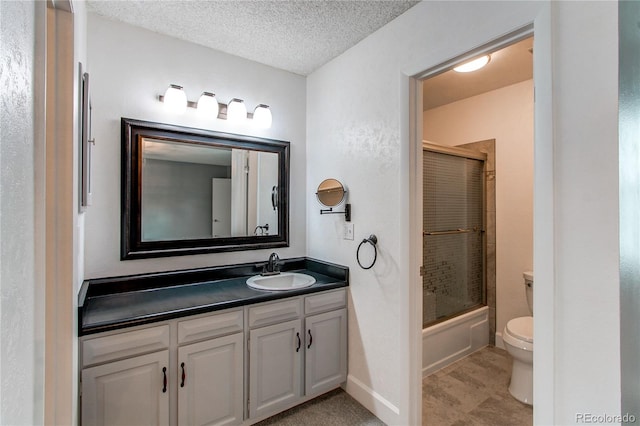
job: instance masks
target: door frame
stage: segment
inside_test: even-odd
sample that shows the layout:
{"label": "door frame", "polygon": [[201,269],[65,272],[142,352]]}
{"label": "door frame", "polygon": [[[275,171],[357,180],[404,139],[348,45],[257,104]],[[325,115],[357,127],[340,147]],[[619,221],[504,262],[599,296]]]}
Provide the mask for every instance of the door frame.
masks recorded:
{"label": "door frame", "polygon": [[36,208],[43,222],[39,224],[39,240],[36,255],[42,268],[41,274],[45,293],[43,302],[44,324],[43,344],[44,348],[44,424],[77,424],[79,411],[78,404],[79,385],[77,339],[77,296],[76,291],[78,280],[78,223],[77,158],[78,134],[76,125],[78,100],[77,67],[74,42],[75,30],[74,24],[75,14],[72,0],[47,2],[44,33],[45,43],[41,67],[45,84],[41,89],[44,105],[44,112],[38,124],[44,133],[43,145],[37,145],[36,161],[41,167],[37,176],[37,191],[42,191],[45,199],[36,199]]}
{"label": "door frame", "polygon": [[410,145],[404,163],[408,165],[408,228],[407,238],[409,243],[406,254],[410,265],[406,275],[408,286],[403,295],[407,308],[404,319],[407,325],[406,344],[408,355],[409,369],[406,381],[409,391],[407,419],[417,424],[421,422],[422,414],[421,360],[422,310],[420,268],[422,260],[421,216],[422,202],[422,100],[422,80],[442,72],[456,64],[485,52],[493,51],[527,37],[534,36],[534,123],[534,271],[537,283],[534,304],[539,315],[534,315],[536,350],[534,354],[534,364],[546,366],[534,372],[534,423],[549,424],[554,423],[555,379],[554,359],[555,343],[555,256],[554,233],[554,167],[552,76],[552,35],[551,4],[544,4],[533,21],[497,39],[489,41],[449,60],[413,75],[405,75],[404,85],[408,95],[402,109],[408,125],[406,136]]}

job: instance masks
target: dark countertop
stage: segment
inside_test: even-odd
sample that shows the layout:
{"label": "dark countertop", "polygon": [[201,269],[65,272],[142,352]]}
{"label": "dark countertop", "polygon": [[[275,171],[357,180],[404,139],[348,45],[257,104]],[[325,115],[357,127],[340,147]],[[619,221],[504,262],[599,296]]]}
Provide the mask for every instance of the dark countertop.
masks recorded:
{"label": "dark countertop", "polygon": [[319,292],[348,286],[348,268],[308,258],[282,259],[281,272],[300,272],[313,276],[316,280],[315,284],[306,288],[287,291],[267,291],[250,288],[246,284],[246,279],[259,273],[262,264],[248,264],[116,277],[86,280],[83,284],[79,297],[79,336],[198,314],[257,303]]}

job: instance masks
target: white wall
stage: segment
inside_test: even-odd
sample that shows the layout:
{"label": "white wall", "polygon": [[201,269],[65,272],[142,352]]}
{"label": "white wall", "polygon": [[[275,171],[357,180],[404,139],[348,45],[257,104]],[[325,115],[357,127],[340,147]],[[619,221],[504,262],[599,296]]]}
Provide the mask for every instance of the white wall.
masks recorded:
{"label": "white wall", "polygon": [[[535,21],[536,31],[536,121],[536,163],[535,240],[536,278],[536,359],[546,361],[535,368],[536,402],[534,414],[536,424],[575,424],[577,412],[619,413],[620,403],[617,211],[616,105],[617,93],[617,4],[613,2],[576,3],[566,2],[422,2],[310,76],[307,85],[307,111],[308,195],[325,177],[334,177],[347,184],[353,209],[356,241],[343,241],[340,235],[340,217],[319,216],[316,200],[308,198],[308,255],[344,264],[351,267],[348,390],[390,424],[418,423],[408,404],[418,391],[410,374],[420,374],[410,338],[415,336],[405,312],[414,312],[411,286],[420,286],[416,271],[409,271],[411,231],[410,195],[411,175],[409,76],[415,75],[500,36]],[[372,270],[362,271],[355,262],[355,249],[360,239],[372,232],[379,236],[379,262]]]}
{"label": "white wall", "polygon": [[530,315],[526,301],[522,272],[533,270],[533,81],[529,80],[476,96],[425,111],[423,115],[423,139],[439,144],[451,146],[489,139],[496,139],[496,322],[497,346],[504,347],[500,336],[508,320],[520,316]]}
{"label": "white wall", "polygon": [[555,249],[556,298],[555,327],[557,347],[555,354],[557,424],[576,422],[574,412],[615,413],[620,409],[620,339],[618,214],[618,50],[618,18],[616,2],[597,2],[586,4],[558,2],[553,4],[556,17],[554,63],[554,113]]}
{"label": "white wall", "polygon": [[[90,13],[88,24],[88,67],[91,77],[93,116],[92,126],[96,144],[93,154],[93,205],[86,211],[85,244],[85,277],[89,278],[155,271],[182,269],[266,260],[271,250],[246,251],[153,259],[120,261],[120,118],[124,117],[291,141],[290,208],[290,247],[277,250],[281,258],[306,255],[305,214],[306,185],[305,108],[305,77],[272,68],[203,47],[106,19]],[[189,99],[195,101],[204,90],[215,92],[220,102],[226,103],[233,97],[242,98],[250,111],[259,103],[269,104],[274,116],[272,129],[259,130],[243,125],[234,125],[222,120],[208,121],[199,118],[192,108],[180,117],[166,113],[157,98],[171,83],[183,85]]]}
{"label": "white wall", "polygon": [[[2,91],[1,138],[2,183],[0,187],[1,226],[0,275],[2,298],[1,310],[0,424],[74,424],[77,410],[76,290],[79,284],[78,223],[76,188],[77,172],[73,166],[60,168],[61,164],[75,164],[77,141],[74,122],[77,116],[77,73],[73,64],[86,56],[84,7],[82,3],[76,5],[74,17],[63,11],[59,20],[45,2],[1,2],[0,7],[2,52],[2,85],[9,89]],[[69,3],[59,2],[56,6],[64,9]],[[64,107],[46,110],[51,105]],[[57,67],[62,62],[70,67]]]}
{"label": "white wall", "polygon": [[39,84],[39,53],[33,47],[44,40],[35,28],[44,24],[46,4],[34,2],[0,2],[0,82],[2,89],[0,93],[0,204],[0,424],[23,425],[42,424],[44,416],[44,318],[41,311],[44,289],[41,279],[36,247],[41,239],[35,234],[39,225],[37,209],[41,194],[36,192],[36,151],[42,147],[41,130],[38,126],[42,110],[37,104]]}

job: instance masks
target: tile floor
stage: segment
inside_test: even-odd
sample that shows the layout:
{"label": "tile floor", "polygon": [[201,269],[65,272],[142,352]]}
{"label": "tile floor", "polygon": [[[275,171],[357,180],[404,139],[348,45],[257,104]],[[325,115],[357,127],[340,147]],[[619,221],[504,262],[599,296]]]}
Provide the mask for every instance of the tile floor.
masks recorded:
{"label": "tile floor", "polygon": [[253,426],[269,426],[273,425],[284,426],[385,426],[385,424],[341,389],[337,389],[314,399],[256,424]]}
{"label": "tile floor", "polygon": [[[423,415],[422,426],[525,426],[532,425],[532,408],[514,399],[507,391],[511,369],[511,360],[506,351],[492,347],[487,347],[423,379]],[[257,424],[261,426],[385,426],[382,422],[342,390],[338,389]]]}
{"label": "tile floor", "polygon": [[464,425],[493,426],[523,426],[532,425],[532,407],[516,400],[507,392],[511,371],[511,359],[506,351],[490,346],[484,348],[441,370],[423,379],[423,426],[460,426]]}

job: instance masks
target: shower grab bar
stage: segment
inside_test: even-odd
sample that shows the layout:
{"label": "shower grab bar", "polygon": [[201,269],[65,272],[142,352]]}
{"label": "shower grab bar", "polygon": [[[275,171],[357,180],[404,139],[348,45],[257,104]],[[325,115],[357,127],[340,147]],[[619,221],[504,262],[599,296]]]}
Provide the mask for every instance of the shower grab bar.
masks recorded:
{"label": "shower grab bar", "polygon": [[462,229],[460,228],[455,230],[437,231],[425,231],[423,232],[423,236],[443,235],[456,234],[468,233],[475,232],[483,232],[485,231],[479,228],[475,227],[471,229]]}

